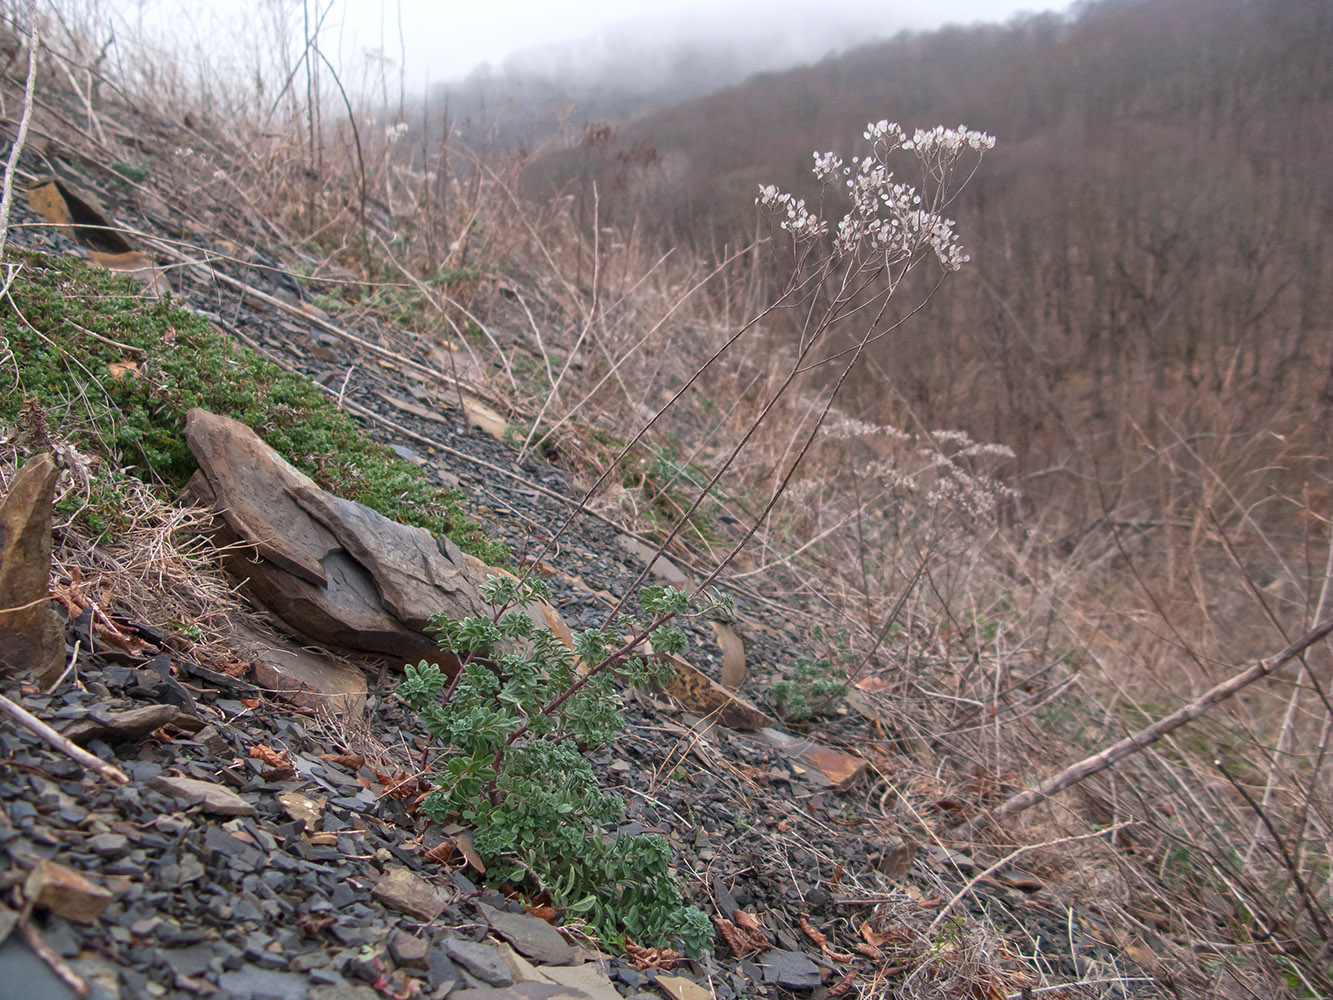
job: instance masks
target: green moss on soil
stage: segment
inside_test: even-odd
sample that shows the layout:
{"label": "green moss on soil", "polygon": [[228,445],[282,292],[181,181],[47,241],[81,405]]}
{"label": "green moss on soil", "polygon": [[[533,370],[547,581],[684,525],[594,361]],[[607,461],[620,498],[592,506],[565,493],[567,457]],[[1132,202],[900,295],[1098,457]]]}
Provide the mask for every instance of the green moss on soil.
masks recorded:
{"label": "green moss on soil", "polygon": [[196,405],[248,424],[271,446],[328,491],[361,502],[392,519],[450,536],[465,550],[492,564],[508,562],[508,550],[463,515],[461,491],[442,491],[430,485],[418,469],[372,441],[316,387],[212,329],[205,320],[166,301],[149,300],[129,281],[74,260],[12,252],[7,262],[20,268],[0,306],[0,368],[6,389],[0,396],[0,421],[22,430],[34,401],[54,430],[84,451],[107,459],[112,468],[100,489],[110,493],[91,506],[90,517],[114,521],[114,478],[126,473],[160,486],[173,497],[197,467],[183,437],[184,414]]}

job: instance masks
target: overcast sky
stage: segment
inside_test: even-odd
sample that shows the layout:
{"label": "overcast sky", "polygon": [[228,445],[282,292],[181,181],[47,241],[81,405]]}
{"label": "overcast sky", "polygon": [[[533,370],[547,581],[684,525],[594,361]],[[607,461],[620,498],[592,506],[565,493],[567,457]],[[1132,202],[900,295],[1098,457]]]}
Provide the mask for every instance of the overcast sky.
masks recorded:
{"label": "overcast sky", "polygon": [[[904,28],[930,28],[946,23],[1007,20],[1018,12],[1065,9],[1069,0],[878,0],[554,0],[307,0],[311,10],[329,9],[320,37],[323,48],[350,80],[366,74],[367,54],[379,50],[392,64],[395,77],[402,62],[409,91],[418,91],[427,84],[457,80],[483,63],[497,68],[527,50],[616,36],[654,37],[687,36],[783,37],[785,47],[807,59],[819,58],[832,47],[889,36]],[[274,8],[290,11],[299,34],[302,0],[199,0],[186,4],[176,0],[112,0],[123,16],[157,34],[167,32],[188,49],[217,50],[232,43],[242,48],[265,43]]]}

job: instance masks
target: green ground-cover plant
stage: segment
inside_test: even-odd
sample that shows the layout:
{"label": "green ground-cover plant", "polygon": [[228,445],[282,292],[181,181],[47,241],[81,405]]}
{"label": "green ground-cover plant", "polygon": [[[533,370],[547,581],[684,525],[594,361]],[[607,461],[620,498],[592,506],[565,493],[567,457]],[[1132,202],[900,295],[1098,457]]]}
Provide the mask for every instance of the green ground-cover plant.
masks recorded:
{"label": "green ground-cover plant", "polygon": [[[5,371],[6,391],[0,395],[0,421],[23,429],[37,412],[78,448],[109,461],[108,476],[127,473],[177,491],[197,467],[182,434],[185,412],[198,405],[250,425],[264,440],[328,490],[370,506],[390,518],[446,534],[488,563],[507,562],[508,551],[463,514],[460,492],[434,489],[417,469],[368,439],[318,388],[214,330],[202,318],[164,300],[150,300],[124,278],[86,267],[79,261],[15,252],[6,266],[16,269],[0,308],[0,370]],[[104,503],[89,508],[89,516],[108,523],[90,525],[99,532],[115,522],[113,490]]]}
{"label": "green ground-cover plant", "polygon": [[668,679],[673,669],[666,660],[637,652],[646,639],[659,654],[680,651],[686,634],[671,622],[679,615],[728,609],[729,600],[712,593],[701,610],[692,611],[689,597],[673,588],[647,587],[641,593],[642,617],[620,616],[615,632],[593,628],[576,634],[572,650],[546,627],[538,627],[522,607],[548,593],[542,581],[491,577],[484,597],[500,609],[492,617],[436,618],[431,625],[442,647],[465,658],[452,683],[435,664],[409,665],[399,691],[440,746],[435,787],[422,804],[423,813],[438,821],[456,818],[475,830],[475,845],[493,883],[547,894],[554,905],[586,920],[606,941],[628,940],[650,947],[678,945],[694,956],[712,946],[712,928],[704,912],[684,904],[678,880],[670,868],[671,849],[664,837],[604,832],[622,819],[624,802],[600,788],[585,753],[608,744],[623,724],[615,680],[642,687]]}
{"label": "green ground-cover plant", "polygon": [[839,698],[846,692],[849,682],[849,673],[859,662],[860,654],[850,646],[850,633],[843,628],[828,636],[820,625],[815,625],[810,632],[811,642],[816,644],[817,653],[813,658],[803,653],[795,658],[792,677],[773,683],[769,696],[781,717],[788,722],[801,722],[831,714]]}

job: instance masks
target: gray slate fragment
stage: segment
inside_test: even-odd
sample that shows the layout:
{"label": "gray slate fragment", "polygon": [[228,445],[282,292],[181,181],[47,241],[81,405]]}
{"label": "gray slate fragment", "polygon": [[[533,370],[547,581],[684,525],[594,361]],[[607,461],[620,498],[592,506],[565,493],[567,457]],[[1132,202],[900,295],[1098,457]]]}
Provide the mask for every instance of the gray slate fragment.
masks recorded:
{"label": "gray slate fragment", "polygon": [[573,960],[574,949],[551,924],[539,918],[500,910],[482,903],[477,903],[478,909],[491,928],[510,942],[516,950],[540,963],[551,965],[567,965]]}
{"label": "gray slate fragment", "polygon": [[308,991],[307,977],[298,974],[262,969],[252,965],[247,965],[235,971],[222,973],[218,980],[219,987],[235,997],[252,1000],[306,1000]]}
{"label": "gray slate fragment", "polygon": [[438,944],[431,947],[429,957],[429,979],[432,991],[435,995],[442,996],[448,993],[458,982],[461,975],[448,956],[446,947],[442,944]]}
{"label": "gray slate fragment", "polygon": [[450,938],[444,942],[447,956],[479,979],[496,987],[507,987],[513,985],[514,980],[506,964],[494,947],[486,943]]}
{"label": "gray slate fragment", "polygon": [[773,949],[760,956],[759,963],[763,968],[765,983],[773,983],[788,989],[811,989],[822,984],[818,966],[803,952]]}
{"label": "gray slate fragment", "polygon": [[208,970],[216,952],[211,944],[202,943],[184,948],[167,949],[161,952],[161,957],[176,975],[193,979]]}
{"label": "gray slate fragment", "polygon": [[449,993],[449,1000],[591,1000],[588,994],[572,988],[555,984],[533,981],[527,981],[508,988],[476,989],[467,989]]}
{"label": "gray slate fragment", "polygon": [[75,1000],[75,993],[19,937],[15,936],[0,946],[0,982],[22,985],[24,1000]]}
{"label": "gray slate fragment", "polygon": [[424,631],[431,617],[445,607],[454,615],[455,608],[474,615],[486,609],[476,585],[469,578],[461,549],[447,538],[439,539],[423,528],[396,523],[368,507],[315,488],[294,485],[286,491],[309,514],[331,532],[357,563],[368,570],[386,609],[412,630]]}
{"label": "gray slate fragment", "polygon": [[110,743],[134,741],[142,738],[160,727],[174,722],[181,713],[175,705],[159,705],[144,706],[116,712],[102,712],[95,710],[88,717],[74,722],[62,731],[62,735],[81,745],[85,745],[92,740],[99,739]]}
{"label": "gray slate fragment", "polygon": [[446,902],[441,893],[433,886],[403,867],[392,867],[373,889],[374,896],[385,904],[424,921],[434,920],[444,909]]}
{"label": "gray slate fragment", "polygon": [[408,933],[400,929],[394,932],[389,941],[389,950],[398,966],[420,969],[428,968],[429,943],[420,937]]}
{"label": "gray slate fragment", "polygon": [[190,778],[159,776],[149,781],[149,787],[185,803],[193,804],[198,803],[204,811],[224,815],[248,816],[255,814],[255,807],[239,795],[217,783]]}

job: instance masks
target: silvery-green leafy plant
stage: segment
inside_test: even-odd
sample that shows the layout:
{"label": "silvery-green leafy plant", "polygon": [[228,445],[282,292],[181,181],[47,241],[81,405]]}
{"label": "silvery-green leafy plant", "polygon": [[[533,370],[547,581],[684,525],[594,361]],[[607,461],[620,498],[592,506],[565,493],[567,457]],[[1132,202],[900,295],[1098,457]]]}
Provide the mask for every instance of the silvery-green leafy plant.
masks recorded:
{"label": "silvery-green leafy plant", "polygon": [[641,593],[642,616],[621,615],[613,624],[617,632],[588,628],[575,635],[572,649],[525,611],[526,606],[549,595],[542,580],[492,576],[483,591],[486,600],[500,609],[494,615],[457,619],[437,615],[430,626],[442,648],[462,657],[462,667],[451,682],[436,664],[409,665],[398,693],[415,709],[440,752],[435,765],[435,786],[422,803],[422,813],[438,821],[455,819],[471,828],[490,881],[548,894],[552,904],[584,919],[607,941],[629,938],[648,947],[679,945],[692,956],[712,947],[712,926],[703,911],[684,904],[667,841],[660,836],[605,833],[623,818],[624,802],[601,788],[585,754],[609,743],[623,724],[617,682],[640,686],[668,681],[673,668],[661,656],[641,653],[648,640],[656,655],[680,651],[687,636],[673,621],[683,615],[730,611],[730,600],[713,592],[694,610],[688,595],[669,587],[645,587]]}

